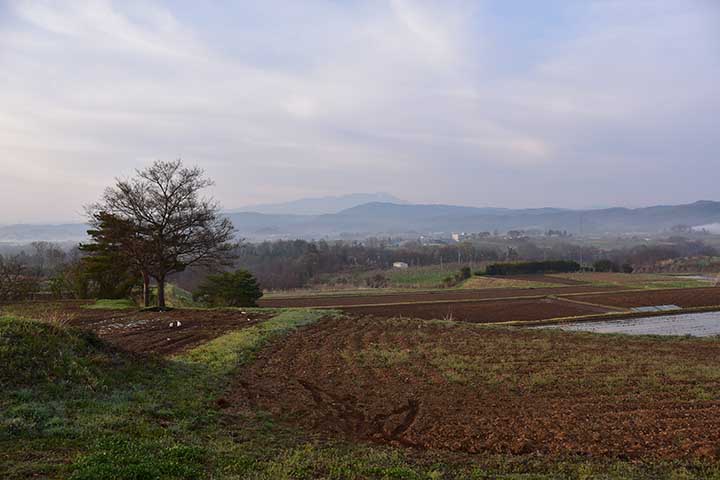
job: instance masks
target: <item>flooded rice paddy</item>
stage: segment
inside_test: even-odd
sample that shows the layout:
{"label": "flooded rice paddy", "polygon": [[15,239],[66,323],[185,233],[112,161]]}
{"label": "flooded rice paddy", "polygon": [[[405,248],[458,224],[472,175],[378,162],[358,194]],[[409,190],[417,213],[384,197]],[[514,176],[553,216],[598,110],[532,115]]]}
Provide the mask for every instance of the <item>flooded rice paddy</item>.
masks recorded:
{"label": "flooded rice paddy", "polygon": [[720,335],[720,312],[707,312],[700,313],[646,317],[629,319],[592,322],[582,322],[549,326],[544,328],[556,328],[568,331],[582,331],[598,333],[618,333],[640,335],[671,335],[705,337],[716,336]]}

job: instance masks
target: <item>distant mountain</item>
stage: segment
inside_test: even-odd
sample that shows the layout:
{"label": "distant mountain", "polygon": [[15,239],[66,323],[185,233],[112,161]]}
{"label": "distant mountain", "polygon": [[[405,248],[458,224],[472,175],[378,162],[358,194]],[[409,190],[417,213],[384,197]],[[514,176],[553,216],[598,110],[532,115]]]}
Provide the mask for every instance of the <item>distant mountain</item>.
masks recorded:
{"label": "distant mountain", "polygon": [[0,226],[0,242],[11,243],[28,243],[36,241],[71,242],[80,241],[86,238],[87,225],[83,224],[34,225],[33,224],[20,224],[16,225],[8,225]]}
{"label": "distant mountain", "polygon": [[628,233],[657,233],[668,231],[675,225],[682,224],[696,226],[720,223],[720,202],[702,201],[691,204],[674,206],[659,206],[633,209],[623,208],[613,208],[594,210],[571,210],[554,208],[518,209],[464,207],[447,205],[420,205],[374,202],[353,207],[334,214],[284,216],[256,214],[235,214],[229,215],[241,235],[248,239],[264,237],[264,233],[272,232],[271,237],[291,238],[295,237],[314,238],[325,237],[336,238],[344,234],[355,236],[446,233],[462,231],[468,232],[540,229],[566,230],[573,233],[611,234]]}
{"label": "distant mountain", "polygon": [[247,206],[231,210],[227,213],[253,212],[257,213],[279,215],[317,215],[337,213],[346,209],[373,202],[383,202],[397,204],[402,204],[407,203],[387,193],[354,193],[349,195],[320,197],[316,198],[306,198],[290,202],[271,204],[262,204]]}
{"label": "distant mountain", "polygon": [[[280,238],[339,238],[390,235],[434,235],[455,232],[472,232],[538,229],[566,230],[572,233],[599,234],[617,234],[626,233],[649,234],[667,232],[675,225],[684,225],[718,231],[720,223],[720,202],[701,201],[690,204],[671,206],[657,206],[642,208],[612,208],[593,210],[572,210],[553,208],[524,209],[484,208],[444,205],[421,205],[386,202],[372,202],[353,206],[335,213],[325,214],[269,214],[254,212],[227,213],[238,231],[238,237],[253,241]],[[0,227],[0,242],[25,243],[38,240],[59,241],[78,241],[84,239],[87,226],[80,224],[64,225],[17,225]]]}

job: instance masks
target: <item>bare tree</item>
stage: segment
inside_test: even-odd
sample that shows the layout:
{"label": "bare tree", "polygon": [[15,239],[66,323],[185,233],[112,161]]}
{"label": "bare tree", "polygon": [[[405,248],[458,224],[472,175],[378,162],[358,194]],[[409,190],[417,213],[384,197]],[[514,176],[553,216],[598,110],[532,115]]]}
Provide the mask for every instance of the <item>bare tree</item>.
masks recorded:
{"label": "bare tree", "polygon": [[232,258],[234,229],[231,222],[220,215],[220,207],[214,200],[200,196],[200,192],[213,184],[198,167],[185,168],[180,160],[170,162],[157,161],[147,169],[137,171],[133,179],[117,180],[115,185],[106,190],[100,203],[90,207],[89,213],[93,219],[98,212],[106,212],[131,224],[134,231],[133,240],[125,251],[130,255],[141,257],[142,271],[156,280],[158,287],[158,307],[165,309],[165,287],[167,278],[170,274],[182,271],[191,266],[215,267],[230,263]]}

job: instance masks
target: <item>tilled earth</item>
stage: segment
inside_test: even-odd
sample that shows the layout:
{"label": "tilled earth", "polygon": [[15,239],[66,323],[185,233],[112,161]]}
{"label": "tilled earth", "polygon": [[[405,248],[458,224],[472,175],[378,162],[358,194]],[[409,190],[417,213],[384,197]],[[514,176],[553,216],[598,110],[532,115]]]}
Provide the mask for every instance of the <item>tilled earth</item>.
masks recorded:
{"label": "tilled earth", "polygon": [[472,302],[442,303],[421,303],[374,306],[341,307],[344,312],[354,315],[369,315],[387,317],[407,317],[427,319],[447,319],[475,323],[491,323],[515,321],[528,321],[606,313],[612,310],[599,306],[587,305],[546,298],[542,299],[525,299]]}
{"label": "tilled earth", "polygon": [[[64,302],[60,304],[35,304],[30,307],[38,318],[52,317],[61,319],[69,325],[93,331],[100,337],[125,350],[137,353],[149,353],[165,355],[175,354],[207,342],[230,331],[245,328],[268,318],[269,314],[252,313],[248,314],[238,310],[197,310],[187,309],[158,312],[135,309],[87,309],[84,302]],[[181,326],[176,326],[179,321]]]}
{"label": "tilled earth", "polygon": [[467,453],[538,454],[553,456],[577,455],[629,459],[700,459],[716,461],[720,455],[720,341],[681,339],[661,341],[646,338],[603,336],[548,331],[499,329],[417,320],[386,320],[367,317],[353,320],[327,319],[298,332],[264,350],[254,364],[243,371],[228,399],[235,409],[259,408],[309,430],[358,440]]}
{"label": "tilled earth", "polygon": [[474,290],[441,290],[421,292],[388,293],[370,293],[362,295],[332,295],[296,297],[273,297],[260,300],[260,306],[281,308],[290,307],[315,307],[369,305],[416,302],[427,302],[457,300],[477,300],[494,299],[510,297],[521,297],[574,294],[578,293],[609,292],[620,289],[620,287],[608,286],[577,285],[565,286],[561,285],[557,287],[537,288],[490,288]]}
{"label": "tilled earth", "polygon": [[694,307],[715,306],[720,305],[720,287],[708,287],[706,288],[697,288],[641,291],[629,292],[606,293],[591,295],[572,296],[574,300],[584,301],[620,307],[635,307],[665,305],[671,304],[686,308]]}

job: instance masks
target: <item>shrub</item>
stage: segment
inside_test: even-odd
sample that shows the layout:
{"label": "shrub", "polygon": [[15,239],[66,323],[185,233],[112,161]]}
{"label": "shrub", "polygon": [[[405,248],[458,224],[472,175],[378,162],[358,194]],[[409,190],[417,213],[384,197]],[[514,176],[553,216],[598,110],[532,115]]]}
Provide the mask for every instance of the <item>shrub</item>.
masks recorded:
{"label": "shrub", "polygon": [[240,307],[255,306],[258,299],[262,297],[263,293],[255,277],[249,272],[245,270],[238,270],[234,272],[225,272],[220,274],[208,276],[206,280],[200,286],[193,296],[196,301],[200,301],[206,305],[218,307]]}
{"label": "shrub", "polygon": [[381,274],[378,274],[366,279],[366,285],[371,288],[382,288],[387,287],[389,282],[387,278]]}
{"label": "shrub", "polygon": [[607,259],[596,261],[593,265],[594,270],[597,272],[619,272],[620,268],[617,264]]}

